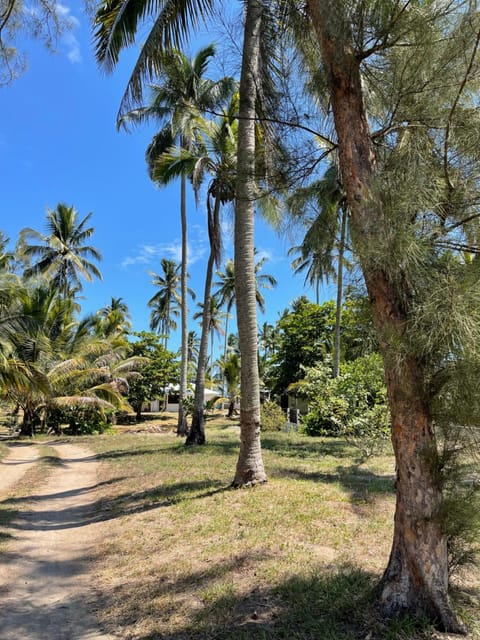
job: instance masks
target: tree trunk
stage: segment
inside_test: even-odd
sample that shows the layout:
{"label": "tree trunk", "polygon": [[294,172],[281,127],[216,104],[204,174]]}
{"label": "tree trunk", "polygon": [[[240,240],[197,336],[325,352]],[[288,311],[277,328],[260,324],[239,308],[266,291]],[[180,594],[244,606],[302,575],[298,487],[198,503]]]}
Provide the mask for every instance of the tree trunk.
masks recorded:
{"label": "tree trunk", "polygon": [[26,436],[33,437],[35,432],[35,425],[37,414],[33,406],[28,403],[23,408],[23,418],[20,429],[20,436]]}
{"label": "tree trunk", "polygon": [[[215,250],[211,245],[207,266],[205,281],[202,321],[202,327],[197,369],[192,422],[186,442],[187,445],[196,444],[202,444],[206,443],[205,432],[204,409],[205,381],[205,373],[208,357],[208,344],[211,310],[211,290],[215,257]],[[214,206],[215,208],[213,216],[215,221],[219,221],[220,199],[216,197]]]}
{"label": "tree trunk", "polygon": [[187,395],[188,342],[188,311],[187,268],[187,230],[186,207],[186,177],[181,175],[181,200],[180,204],[181,216],[182,249],[181,266],[181,359],[180,370],[179,393],[179,409],[177,427],[177,436],[185,436],[188,431],[187,419],[185,413],[183,405]]}
{"label": "tree trunk", "polygon": [[340,354],[341,332],[341,318],[342,310],[343,288],[343,271],[344,255],[347,220],[347,208],[345,205],[342,209],[341,223],[340,242],[338,252],[337,287],[335,325],[334,348],[333,370],[332,372],[333,378],[339,377],[340,369]]}
{"label": "tree trunk", "polygon": [[426,616],[441,629],[455,633],[465,632],[463,627],[457,620],[448,598],[448,569],[446,539],[437,516],[442,498],[436,463],[436,447],[427,395],[424,389],[421,360],[411,353],[399,352],[409,313],[401,304],[409,294],[408,281],[392,283],[379,264],[369,259],[369,249],[381,245],[386,221],[380,202],[373,195],[370,186],[376,171],[375,157],[363,98],[359,61],[356,56],[345,8],[338,0],[308,0],[308,7],[320,46],[329,84],[332,107],[337,134],[340,167],[351,215],[352,240],[362,267],[384,362],[392,422],[392,436],[397,468],[397,499],[393,543],[389,562],[380,586],[380,606],[386,615],[407,614],[420,617]]}
{"label": "tree trunk", "polygon": [[236,197],[234,241],[235,247],[235,286],[239,343],[241,356],[240,449],[233,486],[253,485],[267,481],[262,458],[260,440],[260,394],[257,343],[256,290],[254,248],[254,204],[256,195],[255,172],[255,108],[262,15],[262,3],[258,0],[248,0],[246,10],[240,86]]}
{"label": "tree trunk", "polygon": [[225,368],[227,360],[228,333],[228,329],[229,311],[228,306],[227,309],[225,323],[225,331],[224,344],[223,361],[222,384],[222,394],[225,398],[227,392],[226,385],[225,372]]}

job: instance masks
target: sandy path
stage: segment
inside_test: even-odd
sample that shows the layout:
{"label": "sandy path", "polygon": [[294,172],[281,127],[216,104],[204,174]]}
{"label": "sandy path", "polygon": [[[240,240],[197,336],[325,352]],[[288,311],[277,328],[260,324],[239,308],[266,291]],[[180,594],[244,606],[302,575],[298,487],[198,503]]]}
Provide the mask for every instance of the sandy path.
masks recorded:
{"label": "sandy path", "polygon": [[8,454],[0,463],[0,497],[3,498],[5,493],[18,482],[29,469],[33,467],[39,456],[39,449],[35,445],[29,444],[17,444],[11,446]]}
{"label": "sandy path", "polygon": [[101,534],[102,523],[95,521],[98,515],[96,507],[96,461],[91,452],[82,447],[64,443],[51,443],[61,458],[59,466],[53,470],[47,482],[33,496],[12,501],[12,508],[18,509],[18,515],[8,529],[15,539],[9,543],[6,557],[1,557],[0,574],[0,597],[1,601],[0,640],[110,640],[114,636],[102,634],[99,630],[93,613],[96,603],[95,586],[89,573],[95,552],[95,543]]}

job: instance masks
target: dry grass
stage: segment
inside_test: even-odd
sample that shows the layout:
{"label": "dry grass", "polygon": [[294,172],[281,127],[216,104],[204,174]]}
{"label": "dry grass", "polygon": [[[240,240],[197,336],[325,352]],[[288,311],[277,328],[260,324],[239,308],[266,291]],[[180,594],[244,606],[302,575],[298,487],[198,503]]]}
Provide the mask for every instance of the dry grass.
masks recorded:
{"label": "dry grass", "polygon": [[[394,503],[392,455],[384,455],[359,464],[355,449],[341,441],[306,438],[293,434],[265,434],[263,438],[264,456],[270,482],[250,490],[230,489],[238,451],[238,427],[219,422],[208,430],[208,445],[189,449],[171,433],[129,433],[85,439],[98,453],[101,464],[99,516],[105,521],[104,541],[98,552],[100,559],[96,580],[101,599],[98,610],[106,628],[126,639],[148,640],[267,639],[300,639],[331,640],[435,638],[428,626],[415,627],[408,621],[387,624],[376,616],[373,590],[389,557]],[[471,602],[465,609],[475,629],[475,606]]]}

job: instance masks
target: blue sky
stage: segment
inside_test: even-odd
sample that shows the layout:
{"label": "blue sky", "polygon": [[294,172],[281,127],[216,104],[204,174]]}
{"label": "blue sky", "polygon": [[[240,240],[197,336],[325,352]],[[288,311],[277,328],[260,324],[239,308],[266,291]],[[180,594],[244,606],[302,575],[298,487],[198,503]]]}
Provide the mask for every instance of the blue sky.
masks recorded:
{"label": "blue sky", "polygon": [[[154,129],[138,129],[130,134],[117,132],[115,126],[116,114],[136,53],[127,51],[116,71],[108,76],[98,70],[94,59],[90,27],[83,13],[74,14],[65,8],[73,19],[74,29],[59,41],[55,53],[48,52],[37,42],[19,43],[28,51],[29,63],[26,73],[9,86],[0,88],[0,124],[1,228],[14,242],[21,228],[28,226],[43,231],[46,208],[53,208],[60,202],[75,206],[81,216],[93,211],[91,222],[96,229],[91,241],[101,252],[104,257],[100,265],[104,281],[84,284],[82,309],[85,313],[95,311],[108,303],[111,297],[122,297],[130,307],[134,330],[148,329],[149,313],[146,303],[154,292],[148,272],[160,270],[160,258],[180,258],[179,190],[177,183],[159,190],[148,180],[143,155]],[[279,283],[276,289],[265,292],[267,313],[259,316],[259,323],[276,321],[278,314],[296,297],[304,293],[303,278],[293,276],[286,250],[300,238],[279,236],[257,217],[256,245],[261,255],[269,256],[264,269],[275,276]],[[202,203],[197,210],[191,195],[188,208],[191,286],[201,298],[208,247]],[[230,228],[231,214],[225,214],[225,259],[233,256]],[[173,336],[171,347],[178,345],[178,336]],[[196,320],[191,327],[199,330]]]}

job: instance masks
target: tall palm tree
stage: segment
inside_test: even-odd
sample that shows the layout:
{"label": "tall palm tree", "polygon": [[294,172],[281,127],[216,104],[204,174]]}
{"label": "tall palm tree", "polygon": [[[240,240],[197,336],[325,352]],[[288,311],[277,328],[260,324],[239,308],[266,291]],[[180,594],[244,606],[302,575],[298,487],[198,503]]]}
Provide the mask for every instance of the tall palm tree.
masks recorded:
{"label": "tall palm tree", "polygon": [[[230,259],[225,264],[224,271],[217,271],[217,276],[221,279],[214,284],[219,287],[215,292],[215,296],[218,296],[220,307],[226,306],[224,356],[226,362],[227,354],[228,322],[230,313],[235,303],[235,268],[234,261]],[[265,300],[260,290],[262,288],[270,289],[278,284],[273,275],[260,273],[267,258],[263,257],[255,263],[255,281],[256,285],[255,296],[258,307],[263,314],[265,311]],[[257,255],[257,250],[254,248],[254,255]]]}
{"label": "tall palm tree", "polygon": [[240,421],[241,435],[240,450],[233,482],[233,486],[244,486],[267,482],[261,451],[260,434],[260,383],[258,367],[255,271],[254,250],[254,205],[257,193],[256,172],[256,142],[255,129],[256,107],[259,87],[263,4],[260,0],[247,0],[246,7],[240,88],[236,197],[234,234],[235,256],[235,273],[243,275],[235,281],[237,308],[237,320],[242,363],[241,370],[241,392]]}
{"label": "tall palm tree", "polygon": [[238,123],[235,117],[238,103],[237,96],[233,95],[227,108],[217,120],[198,120],[197,138],[195,147],[191,149],[173,148],[161,156],[157,162],[156,176],[160,179],[167,181],[176,175],[187,174],[191,175],[197,201],[201,186],[208,177],[207,194],[207,221],[210,249],[205,278],[202,327],[192,423],[187,440],[188,444],[201,444],[205,443],[204,420],[204,403],[205,369],[208,357],[208,338],[211,321],[211,290],[214,264],[218,266],[221,254],[220,215],[221,205],[233,201],[235,194],[236,157]]}
{"label": "tall palm tree", "polygon": [[[98,268],[91,260],[101,261],[101,253],[94,247],[84,243],[94,232],[94,227],[86,227],[92,214],[88,213],[83,219],[79,220],[78,213],[74,207],[61,203],[53,210],[47,210],[46,234],[30,228],[24,228],[20,233],[18,246],[20,255],[27,263],[24,273],[24,277],[40,274],[48,276],[53,284],[61,293],[66,300],[73,292],[82,290],[81,278],[91,282],[94,277],[101,279],[101,274]],[[37,262],[31,263],[32,258],[37,258]]]}
{"label": "tall palm tree", "polygon": [[[219,336],[224,334],[224,330],[222,326],[222,321],[225,315],[221,310],[221,306],[218,297],[213,294],[210,298],[209,321],[210,347],[210,357],[209,355],[210,364],[213,364],[214,340],[215,334]],[[203,318],[204,314],[203,303],[199,302],[198,305],[200,307],[200,311],[194,314],[194,319]]]}
{"label": "tall palm tree", "polygon": [[[336,277],[337,286],[334,357],[333,362],[333,377],[338,377],[340,366],[341,315],[343,294],[343,274],[345,263],[344,257],[347,233],[348,208],[337,165],[331,164],[322,178],[305,187],[296,190],[287,200],[287,205],[293,218],[300,218],[307,229],[302,243],[288,251],[301,254],[291,263],[295,273],[306,271],[305,281],[315,287],[317,305],[319,301],[319,284],[323,279],[327,280],[331,277]],[[337,271],[333,267],[335,249],[337,253]]]}
{"label": "tall palm tree", "polygon": [[163,274],[151,273],[152,279],[152,283],[158,290],[148,302],[148,306],[152,309],[150,317],[150,327],[152,331],[156,331],[164,336],[164,347],[167,349],[171,329],[175,329],[178,326],[173,318],[178,316],[179,312],[178,308],[181,303],[180,297],[178,292],[179,284],[179,273],[181,266],[174,261],[166,258],[162,258],[161,263]]}
{"label": "tall palm tree", "polygon": [[188,339],[187,343],[188,345],[188,363],[196,366],[196,364],[198,361],[200,340],[198,335],[196,331],[192,330],[188,334]]}
{"label": "tall palm tree", "polygon": [[[265,6],[261,0],[247,0],[245,17],[240,88],[238,150],[235,226],[235,269],[244,276],[237,286],[237,304],[239,311],[239,337],[243,361],[242,368],[241,446],[233,485],[249,485],[267,481],[260,446],[260,396],[256,336],[257,330],[255,301],[253,235],[254,203],[256,195],[255,167],[256,163],[255,130],[256,106],[261,95],[259,77],[259,62],[261,55],[261,32]],[[159,67],[158,59],[162,52],[172,47],[177,47],[187,38],[189,31],[211,15],[215,4],[214,0],[191,0],[181,3],[169,3],[161,5],[143,0],[103,0],[96,14],[96,30],[95,34],[97,59],[104,68],[111,70],[117,65],[121,49],[134,44],[139,24],[153,18],[153,26],[145,39],[124,96],[124,103],[139,102],[142,98],[143,85],[154,77]],[[262,55],[263,64],[268,65],[268,55]]]}
{"label": "tall palm tree", "polygon": [[[230,90],[233,82],[231,78],[223,78],[217,82],[205,77],[209,62],[215,53],[214,45],[202,48],[191,60],[179,50],[165,51],[159,56],[156,83],[151,85],[151,94],[149,103],[119,115],[118,124],[126,127],[130,124],[138,125],[146,121],[155,121],[161,127],[146,150],[146,159],[150,177],[162,184],[168,182],[155,175],[155,164],[158,158],[175,143],[181,149],[190,149],[195,142],[197,121],[200,114],[206,110],[215,108],[221,104]],[[180,397],[177,432],[180,436],[186,433],[186,416],[184,415],[182,403],[186,396],[187,386],[187,346],[188,328],[187,269],[188,255],[186,197],[186,176],[183,172],[180,176],[180,208],[182,247],[181,272],[180,276],[181,344]]]}

